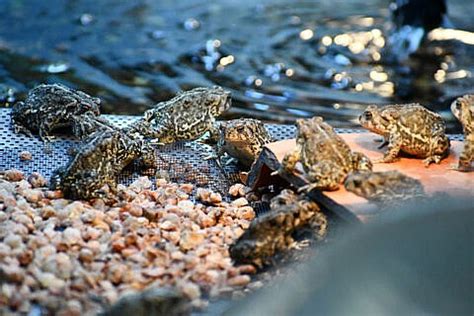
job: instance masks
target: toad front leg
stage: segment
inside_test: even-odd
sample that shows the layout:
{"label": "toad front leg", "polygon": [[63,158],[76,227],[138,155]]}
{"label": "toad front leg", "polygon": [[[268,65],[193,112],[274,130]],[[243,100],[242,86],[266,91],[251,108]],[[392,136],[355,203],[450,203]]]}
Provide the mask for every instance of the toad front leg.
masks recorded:
{"label": "toad front leg", "polygon": [[388,149],[385,153],[383,158],[376,159],[373,163],[389,163],[397,161],[399,159],[398,156],[401,149],[402,143],[402,139],[400,135],[398,134],[392,134],[389,138]]}
{"label": "toad front leg", "polygon": [[45,142],[49,142],[53,140],[54,138],[54,136],[50,135],[54,127],[53,127],[55,122],[54,121],[50,119],[47,119],[41,123],[39,127],[39,136],[41,140]]}
{"label": "toad front leg", "polygon": [[14,122],[13,124],[13,128],[16,134],[17,133],[22,133],[29,137],[34,137],[31,131],[26,127],[20,124]]}
{"label": "toad front leg", "polygon": [[[204,156],[204,160],[211,160],[211,159],[215,160],[219,168],[222,168],[222,159],[226,154],[224,147],[222,143],[218,141],[216,147],[215,152],[205,157]],[[226,165],[230,163],[228,160],[225,164],[227,164]]]}
{"label": "toad front leg", "polygon": [[473,164],[474,160],[474,145],[467,149],[468,145],[466,142],[464,150],[461,154],[459,160],[457,169],[460,171],[470,171],[474,170]]}
{"label": "toad front leg", "polygon": [[197,142],[209,145],[214,145],[218,144],[220,137],[220,130],[219,123],[215,122],[214,118],[210,118],[211,122],[209,126],[210,127],[206,127],[204,132],[197,140]]}
{"label": "toad front leg", "polygon": [[433,155],[423,160],[423,165],[424,163],[425,167],[429,167],[430,164],[433,163],[439,164],[440,162],[443,158],[443,156],[439,155]]}
{"label": "toad front leg", "polygon": [[219,124],[213,120],[212,124],[209,129],[209,137],[206,141],[206,143],[213,144],[214,144],[218,143],[220,136],[220,131]]}
{"label": "toad front leg", "polygon": [[273,171],[270,176],[275,176],[275,175],[288,173],[291,174],[296,174],[296,165],[299,160],[300,160],[301,156],[301,147],[297,143],[297,147],[291,152],[286,154],[283,159],[278,170]]}
{"label": "toad front leg", "polygon": [[470,136],[472,137],[466,137],[463,150],[460,155],[458,163],[451,166],[451,170],[452,169],[464,172],[473,171],[474,171],[474,165],[473,167],[474,159],[474,134]]}
{"label": "toad front leg", "polygon": [[157,159],[163,160],[163,158],[156,154],[155,150],[150,144],[146,143],[145,143],[141,145],[141,155],[139,160],[140,166],[144,169],[155,169],[158,167],[156,159],[159,158]]}
{"label": "toad front leg", "polygon": [[294,151],[293,151],[285,155],[282,161],[280,168],[278,172],[285,172],[292,173],[294,174],[296,170],[296,165],[299,160],[300,162],[301,154],[301,149],[297,147]]}

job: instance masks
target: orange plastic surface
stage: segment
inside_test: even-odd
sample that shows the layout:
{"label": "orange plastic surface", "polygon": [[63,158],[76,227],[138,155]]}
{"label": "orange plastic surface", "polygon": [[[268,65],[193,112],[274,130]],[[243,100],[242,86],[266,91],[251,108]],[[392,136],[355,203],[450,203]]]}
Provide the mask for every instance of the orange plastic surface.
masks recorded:
{"label": "orange plastic surface", "polygon": [[[463,147],[462,141],[452,141],[450,153],[448,157],[442,160],[440,164],[431,164],[428,168],[424,166],[422,159],[410,157],[402,157],[399,161],[392,163],[379,163],[374,165],[374,171],[382,171],[397,170],[409,176],[420,180],[424,187],[426,193],[431,196],[440,193],[448,194],[452,196],[457,196],[472,197],[474,203],[474,172],[461,172],[450,169],[451,165],[456,164]],[[372,215],[377,213],[378,209],[376,205],[369,202],[365,199],[345,190],[342,184],[339,190],[330,192],[324,192],[325,195],[357,216],[360,220],[365,221]],[[381,138],[376,135],[368,133],[353,134],[339,134],[349,145],[353,151],[359,151],[365,154],[372,159],[381,158],[387,147],[378,150],[380,143],[374,140]],[[295,139],[272,143],[266,146],[275,154],[280,163],[286,152],[292,151],[295,145]]]}

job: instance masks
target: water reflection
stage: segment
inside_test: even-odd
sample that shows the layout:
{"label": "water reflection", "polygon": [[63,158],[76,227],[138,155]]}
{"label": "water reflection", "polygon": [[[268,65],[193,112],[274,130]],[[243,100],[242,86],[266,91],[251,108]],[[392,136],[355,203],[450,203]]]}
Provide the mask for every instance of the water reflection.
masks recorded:
{"label": "water reflection", "polygon": [[[226,117],[251,116],[273,121],[290,122],[301,116],[322,115],[338,127],[354,127],[353,119],[368,103],[422,102],[439,111],[447,113],[450,100],[473,89],[474,33],[457,29],[435,29],[429,35],[430,43],[405,65],[387,64],[382,60],[386,46],[387,1],[377,0],[292,1],[288,0],[263,1],[257,5],[250,0],[213,2],[194,0],[149,2],[145,0],[118,3],[112,0],[105,0],[97,3],[86,0],[67,2],[53,0],[43,4],[30,1],[5,0],[0,10],[0,83],[7,88],[0,90],[0,104],[11,104],[12,98],[22,98],[28,89],[40,82],[62,82],[103,98],[106,113],[139,113],[152,104],[171,97],[176,91],[197,86],[219,84],[233,91],[235,107]],[[474,28],[466,3],[460,0],[451,0],[450,5],[456,22],[468,30]]]}
{"label": "water reflection", "polygon": [[457,40],[465,44],[472,45],[474,45],[474,32],[470,32],[462,30],[437,28],[432,31],[428,34],[428,38],[431,40],[443,41],[444,40]]}

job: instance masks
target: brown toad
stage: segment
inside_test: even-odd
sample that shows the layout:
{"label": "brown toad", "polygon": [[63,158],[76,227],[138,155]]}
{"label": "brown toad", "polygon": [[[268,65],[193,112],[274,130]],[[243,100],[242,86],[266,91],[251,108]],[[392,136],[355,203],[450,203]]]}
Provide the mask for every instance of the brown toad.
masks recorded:
{"label": "brown toad", "polygon": [[426,197],[423,187],[420,181],[405,175],[403,173],[393,170],[395,171],[377,172],[359,172],[350,174],[345,180],[344,185],[347,190],[357,195],[379,204],[384,207],[393,206],[420,198]]}
{"label": "brown toad", "polygon": [[231,104],[230,92],[216,86],[211,88],[197,88],[179,94],[170,100],[159,103],[149,110],[144,113],[144,117],[132,125],[128,130],[132,133],[138,133],[147,138],[152,138],[162,144],[166,144],[181,141],[187,141],[194,140],[202,136],[209,131],[213,139],[218,137],[219,131],[215,119],[217,117],[229,108]]}
{"label": "brown toad", "polygon": [[320,238],[324,237],[327,231],[327,218],[320,210],[318,205],[314,202],[306,199],[303,195],[296,195],[292,190],[283,190],[280,194],[272,199],[270,204],[271,210],[255,219],[251,222],[250,226],[245,232],[229,249],[232,259],[239,263],[251,263],[261,267],[266,264],[270,264],[274,255],[278,252],[287,250],[295,243],[294,236],[299,231],[306,228],[310,228],[315,233],[315,237]]}
{"label": "brown toad", "polygon": [[220,138],[217,145],[218,151],[217,155],[220,157],[225,153],[232,157],[237,159],[240,163],[246,167],[250,167],[260,153],[264,145],[274,141],[261,121],[254,119],[246,119],[237,119],[221,123],[220,128]]}
{"label": "brown toad", "polygon": [[95,116],[99,115],[99,111],[100,99],[90,96],[83,92],[72,89],[60,84],[42,84],[29,91],[28,95],[24,102],[16,103],[11,112],[12,121],[15,132],[21,132],[31,136],[33,132],[38,132],[40,137],[44,141],[49,141],[51,132],[58,128],[71,127],[73,123],[72,118],[85,113],[90,113]]}
{"label": "brown toad", "polygon": [[285,155],[280,168],[279,173],[286,172],[294,173],[297,162],[301,162],[309,184],[299,189],[309,191],[313,189],[326,190],[337,190],[349,172],[360,170],[372,170],[372,164],[370,159],[363,154],[358,152],[353,152],[345,142],[334,130],[330,125],[324,122],[322,117],[314,117],[310,119],[299,119],[296,121],[297,129],[297,143],[294,151]]}
{"label": "brown toad", "polygon": [[382,145],[388,144],[388,149],[383,158],[376,161],[388,163],[396,161],[400,151],[421,158],[425,158],[423,161],[426,167],[433,162],[438,163],[449,154],[450,141],[445,132],[445,123],[440,115],[429,110],[418,104],[406,104],[404,105],[389,105],[378,108],[374,105],[368,106],[359,118],[360,124],[365,128],[384,137],[384,142]]}
{"label": "brown toad", "polygon": [[65,197],[73,199],[86,199],[102,197],[106,195],[103,189],[104,185],[108,185],[109,189],[114,192],[117,185],[116,178],[123,169],[134,160],[140,158],[144,166],[149,167],[155,167],[155,154],[153,148],[149,147],[141,140],[132,138],[122,131],[117,129],[104,129],[89,135],[67,166],[57,169],[50,180],[52,189],[59,189],[63,191]]}
{"label": "brown toad", "polygon": [[80,115],[75,115],[71,117],[72,125],[72,134],[80,139],[85,139],[90,135],[98,131],[110,129],[115,129],[115,127],[108,121],[104,118],[88,112]]}
{"label": "brown toad", "polygon": [[122,296],[104,312],[100,314],[104,316],[152,315],[185,316],[190,314],[190,303],[186,296],[174,289],[161,286],[159,287],[151,287],[145,290],[135,293]]}
{"label": "brown toad", "polygon": [[464,147],[459,159],[458,164],[454,168],[460,171],[472,171],[474,167],[473,168],[474,156],[474,95],[466,95],[455,100],[451,105],[451,110],[455,117],[459,120],[463,127],[464,137]]}

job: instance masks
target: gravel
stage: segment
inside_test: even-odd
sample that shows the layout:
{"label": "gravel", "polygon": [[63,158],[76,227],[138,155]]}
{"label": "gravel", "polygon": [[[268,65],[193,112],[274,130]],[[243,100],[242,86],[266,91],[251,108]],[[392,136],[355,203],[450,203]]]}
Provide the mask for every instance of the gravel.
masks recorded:
{"label": "gravel", "polygon": [[[234,266],[227,249],[248,227],[255,214],[249,203],[243,196],[246,192],[242,185],[232,186],[229,194],[237,199],[229,203],[224,201],[221,194],[200,188],[196,190],[192,184],[175,184],[159,178],[154,185],[148,177],[141,177],[129,186],[119,186],[119,192],[114,200],[71,201],[63,198],[61,191],[49,191],[46,180],[36,172],[27,177],[19,170],[8,170],[0,173],[0,313],[27,313],[40,307],[48,313],[75,315],[100,313],[109,310],[117,301],[159,289],[167,289],[167,295],[175,300],[177,296],[186,300],[190,307],[202,308],[208,305],[206,298],[219,296],[246,287],[252,281],[249,275],[257,272],[253,266]],[[192,192],[196,192],[196,201],[191,199]]]}

